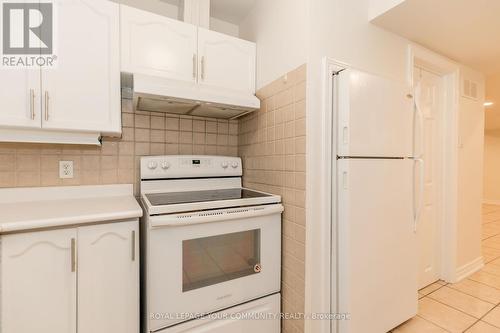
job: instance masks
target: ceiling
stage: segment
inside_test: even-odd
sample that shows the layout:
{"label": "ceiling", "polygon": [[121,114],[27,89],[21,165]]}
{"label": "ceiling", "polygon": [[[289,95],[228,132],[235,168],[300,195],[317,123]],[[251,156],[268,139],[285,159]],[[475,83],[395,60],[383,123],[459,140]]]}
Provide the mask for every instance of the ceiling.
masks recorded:
{"label": "ceiling", "polygon": [[500,0],[407,0],[387,12],[375,18],[372,22],[377,25],[409,39],[480,71],[487,75],[500,73]]}
{"label": "ceiling", "polygon": [[255,5],[256,0],[211,0],[211,16],[231,23],[239,25],[242,21],[249,13]]}
{"label": "ceiling", "polygon": [[[211,9],[211,16],[227,22],[239,25],[243,19],[247,16],[253,7],[254,7],[257,0],[212,0],[210,5]],[[178,6],[182,2],[179,0],[159,0],[167,3]]]}

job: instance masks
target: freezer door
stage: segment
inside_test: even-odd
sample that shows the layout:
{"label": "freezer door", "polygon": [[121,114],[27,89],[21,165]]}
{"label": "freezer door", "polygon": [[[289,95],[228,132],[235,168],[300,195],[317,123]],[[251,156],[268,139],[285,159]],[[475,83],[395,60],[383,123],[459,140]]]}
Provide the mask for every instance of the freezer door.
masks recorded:
{"label": "freezer door", "polygon": [[413,160],[361,159],[345,159],[338,162],[337,263],[336,272],[338,281],[337,290],[339,313],[350,313],[350,320],[339,321],[339,333],[385,333],[417,314],[417,273],[416,236],[413,230],[412,205],[412,180]]}
{"label": "freezer door", "polygon": [[413,122],[414,116],[413,99],[408,85],[352,69],[348,69],[339,73],[335,78],[334,86],[336,90],[337,101],[336,105],[338,124],[338,156],[383,157],[412,157],[413,143]]}

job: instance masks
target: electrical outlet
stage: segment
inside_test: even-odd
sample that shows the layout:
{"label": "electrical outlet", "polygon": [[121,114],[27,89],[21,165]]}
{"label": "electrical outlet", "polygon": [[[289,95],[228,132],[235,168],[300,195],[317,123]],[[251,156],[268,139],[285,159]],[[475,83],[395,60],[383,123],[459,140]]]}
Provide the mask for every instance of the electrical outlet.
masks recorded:
{"label": "electrical outlet", "polygon": [[59,176],[61,179],[65,179],[72,178],[74,177],[73,162],[74,161],[60,161],[59,164]]}

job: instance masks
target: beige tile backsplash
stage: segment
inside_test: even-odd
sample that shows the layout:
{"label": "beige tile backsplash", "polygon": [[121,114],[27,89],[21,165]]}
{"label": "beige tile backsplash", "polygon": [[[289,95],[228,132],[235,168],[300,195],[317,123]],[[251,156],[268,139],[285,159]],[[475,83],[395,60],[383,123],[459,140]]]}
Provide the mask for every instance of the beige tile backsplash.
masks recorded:
{"label": "beige tile backsplash", "polygon": [[[306,166],[306,117],[305,108],[306,86],[306,69],[305,64],[260,90],[257,95],[261,100],[261,109],[240,119],[238,154],[243,158],[245,186],[281,195],[285,210],[283,217],[282,294],[282,311],[289,313],[304,313],[305,263],[305,224]],[[283,332],[304,332],[304,320],[299,319],[283,321]]]}
{"label": "beige tile backsplash", "polygon": [[[122,119],[123,131],[121,139],[104,138],[102,147],[62,145],[0,143],[0,187],[83,185],[122,183],[134,183],[136,196],[138,192],[139,168],[139,156],[148,155],[179,154],[199,154],[241,156],[243,160],[245,186],[281,195],[285,209],[283,221],[282,311],[290,313],[304,313],[305,263],[306,127],[305,99],[306,95],[306,69],[305,64],[260,90],[257,95],[261,100],[261,109],[242,118],[230,121],[150,112],[134,111],[131,100],[122,99]],[[59,163],[62,159],[74,161],[74,179],[59,179]],[[283,323],[283,332],[304,332],[304,320],[288,320]]]}
{"label": "beige tile backsplash", "polygon": [[[122,124],[123,128],[122,139],[104,137],[102,147],[65,145],[0,143],[0,187],[18,187],[109,184],[118,183],[135,183],[135,193],[138,194],[139,167],[140,156],[148,155],[181,154],[237,155],[238,147],[238,121],[232,121],[149,112],[133,111],[132,100],[122,99]],[[74,179],[59,179],[59,163],[62,159],[74,161]]]}

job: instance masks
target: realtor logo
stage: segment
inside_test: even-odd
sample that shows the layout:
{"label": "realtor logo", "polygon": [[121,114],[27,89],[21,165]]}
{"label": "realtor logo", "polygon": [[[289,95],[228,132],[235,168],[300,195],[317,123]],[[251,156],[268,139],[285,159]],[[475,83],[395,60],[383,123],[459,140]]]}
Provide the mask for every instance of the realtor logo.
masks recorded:
{"label": "realtor logo", "polygon": [[2,4],[2,67],[53,67],[57,57],[53,55],[54,49],[54,19],[53,4],[50,2],[13,2],[9,1]]}
{"label": "realtor logo", "polygon": [[3,54],[52,54],[52,34],[53,28],[52,3],[3,3]]}

